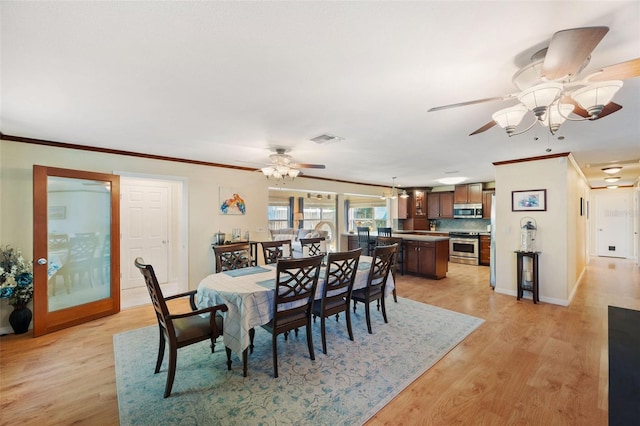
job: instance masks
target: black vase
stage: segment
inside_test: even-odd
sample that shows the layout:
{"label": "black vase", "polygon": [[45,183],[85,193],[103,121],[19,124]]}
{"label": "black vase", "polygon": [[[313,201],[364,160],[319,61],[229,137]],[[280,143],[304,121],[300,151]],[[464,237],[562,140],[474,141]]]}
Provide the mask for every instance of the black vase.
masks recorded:
{"label": "black vase", "polygon": [[32,319],[32,313],[30,309],[24,305],[19,305],[14,307],[14,309],[9,316],[9,322],[13,329],[15,334],[23,334],[27,332],[29,328],[30,323]]}

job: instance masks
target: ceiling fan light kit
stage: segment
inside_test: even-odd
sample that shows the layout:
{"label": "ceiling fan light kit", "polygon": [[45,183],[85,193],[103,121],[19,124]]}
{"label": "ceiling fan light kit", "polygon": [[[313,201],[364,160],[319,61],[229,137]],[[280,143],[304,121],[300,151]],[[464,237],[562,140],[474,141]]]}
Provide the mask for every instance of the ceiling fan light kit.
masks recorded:
{"label": "ceiling fan light kit", "polygon": [[[487,102],[510,100],[516,98],[521,104],[513,107],[500,110],[492,115],[492,121],[472,132],[470,136],[485,132],[497,124],[505,130],[508,136],[519,135],[529,130],[538,122],[549,128],[551,134],[555,134],[565,120],[578,121],[596,120],[619,110],[623,107],[611,101],[623,84],[621,80],[640,76],[640,58],[630,60],[598,69],[583,77],[579,76],[590,62],[592,52],[610,29],[604,26],[595,26],[562,30],[554,33],[548,47],[540,50],[531,57],[531,63],[519,69],[512,77],[512,83],[522,92],[518,93],[429,108],[429,112]],[[537,118],[526,129],[515,131],[528,110]]]}
{"label": "ceiling fan light kit", "polygon": [[611,176],[613,177],[606,177],[604,180],[608,183],[614,183],[619,181],[620,179],[620,177],[615,177]]}

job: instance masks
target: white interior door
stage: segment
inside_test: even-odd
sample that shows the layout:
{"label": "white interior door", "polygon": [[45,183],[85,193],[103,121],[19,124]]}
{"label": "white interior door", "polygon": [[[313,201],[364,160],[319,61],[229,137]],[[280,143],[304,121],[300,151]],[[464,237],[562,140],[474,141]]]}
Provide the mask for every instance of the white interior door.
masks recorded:
{"label": "white interior door", "polygon": [[166,283],[168,279],[169,236],[168,223],[170,186],[165,182],[148,180],[123,183],[121,190],[121,231],[121,258],[122,272],[121,289],[128,289],[145,286],[141,275],[133,263],[136,257],[142,257],[146,263],[153,265],[159,283]]}
{"label": "white interior door", "polygon": [[596,219],[597,239],[597,252],[598,256],[618,257],[626,258],[628,255],[628,249],[627,245],[628,237],[628,213],[629,211],[628,198],[625,194],[619,195],[614,193],[599,194]]}

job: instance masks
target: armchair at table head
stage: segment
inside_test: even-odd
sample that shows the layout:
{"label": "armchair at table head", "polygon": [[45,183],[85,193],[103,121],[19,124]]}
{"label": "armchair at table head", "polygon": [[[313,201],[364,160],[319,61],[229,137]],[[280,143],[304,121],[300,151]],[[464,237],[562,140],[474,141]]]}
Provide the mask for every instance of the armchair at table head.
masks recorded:
{"label": "armchair at table head", "polygon": [[382,306],[382,313],[385,324],[387,321],[385,301],[385,291],[386,283],[398,245],[394,244],[389,246],[381,246],[375,247],[366,286],[361,289],[353,290],[352,295],[352,299],[354,302],[353,310],[356,311],[356,302],[361,302],[365,304],[365,310],[367,326],[369,334],[372,334],[370,311],[370,303],[374,301],[378,301],[378,307]]}
{"label": "armchair at table head", "polygon": [[334,314],[337,322],[340,311],[345,313],[347,329],[350,340],[354,341],[351,323],[350,308],[350,301],[356,273],[357,272],[361,249],[358,248],[347,252],[328,253],[327,258],[326,272],[324,276],[324,285],[321,299],[314,300],[313,305],[313,317],[321,317],[321,331],[323,352],[327,354],[326,343],[325,318]]}
{"label": "armchair at table head", "polygon": [[253,260],[251,256],[250,243],[239,243],[237,244],[222,245],[214,246],[213,249],[215,254],[216,266],[216,272],[238,269],[248,267],[252,265]]}
{"label": "armchair at table head", "polygon": [[307,258],[280,260],[277,264],[277,270],[273,312],[273,318],[266,324],[261,326],[272,334],[272,344],[274,377],[278,378],[277,345],[277,335],[285,333],[285,341],[289,332],[305,326],[309,353],[311,360],[315,359],[312,336],[311,312],[323,256],[316,256]]}
{"label": "armchair at table head", "polygon": [[[227,306],[223,304],[201,309],[197,309],[195,302],[196,289],[164,298],[152,266],[144,263],[143,259],[139,257],[134,260],[135,266],[139,269],[144,278],[157,318],[159,329],[159,344],[158,355],[155,369],[155,373],[159,372],[163,360],[166,343],[168,343],[169,349],[168,372],[164,395],[165,399],[170,395],[175,375],[177,355],[177,349],[205,340],[211,339],[211,349],[213,354],[215,341],[223,333],[223,318],[215,313],[227,311]],[[190,296],[191,313],[171,314],[165,301]],[[227,347],[227,368],[231,370],[231,352]]]}
{"label": "armchair at table head", "polygon": [[279,240],[275,241],[269,241],[261,242],[265,264],[270,264],[277,263],[280,259],[287,258],[291,257],[292,253],[292,246],[290,240]]}

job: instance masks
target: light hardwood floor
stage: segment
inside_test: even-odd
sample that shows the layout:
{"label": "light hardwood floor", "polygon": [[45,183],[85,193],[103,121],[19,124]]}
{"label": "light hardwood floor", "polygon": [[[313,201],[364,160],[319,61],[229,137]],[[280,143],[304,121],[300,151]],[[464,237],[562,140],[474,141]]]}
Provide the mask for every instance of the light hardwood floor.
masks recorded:
{"label": "light hardwood floor", "polygon": [[[482,318],[486,322],[379,412],[366,425],[424,424],[429,425],[476,424],[499,425],[513,424],[532,425],[607,425],[608,376],[607,305],[640,309],[640,269],[630,260],[595,258],[591,262],[574,299],[568,308],[542,303],[535,305],[529,300],[516,301],[515,297],[495,293],[488,284],[489,268],[451,264],[447,279],[437,281],[405,276],[398,279],[398,295]],[[155,324],[155,317],[151,306],[128,309],[114,316],[37,338],[30,334],[0,337],[0,424],[50,425],[57,424],[116,425],[118,420],[112,339],[114,333]],[[156,360],[149,360],[149,368],[153,368]]]}

